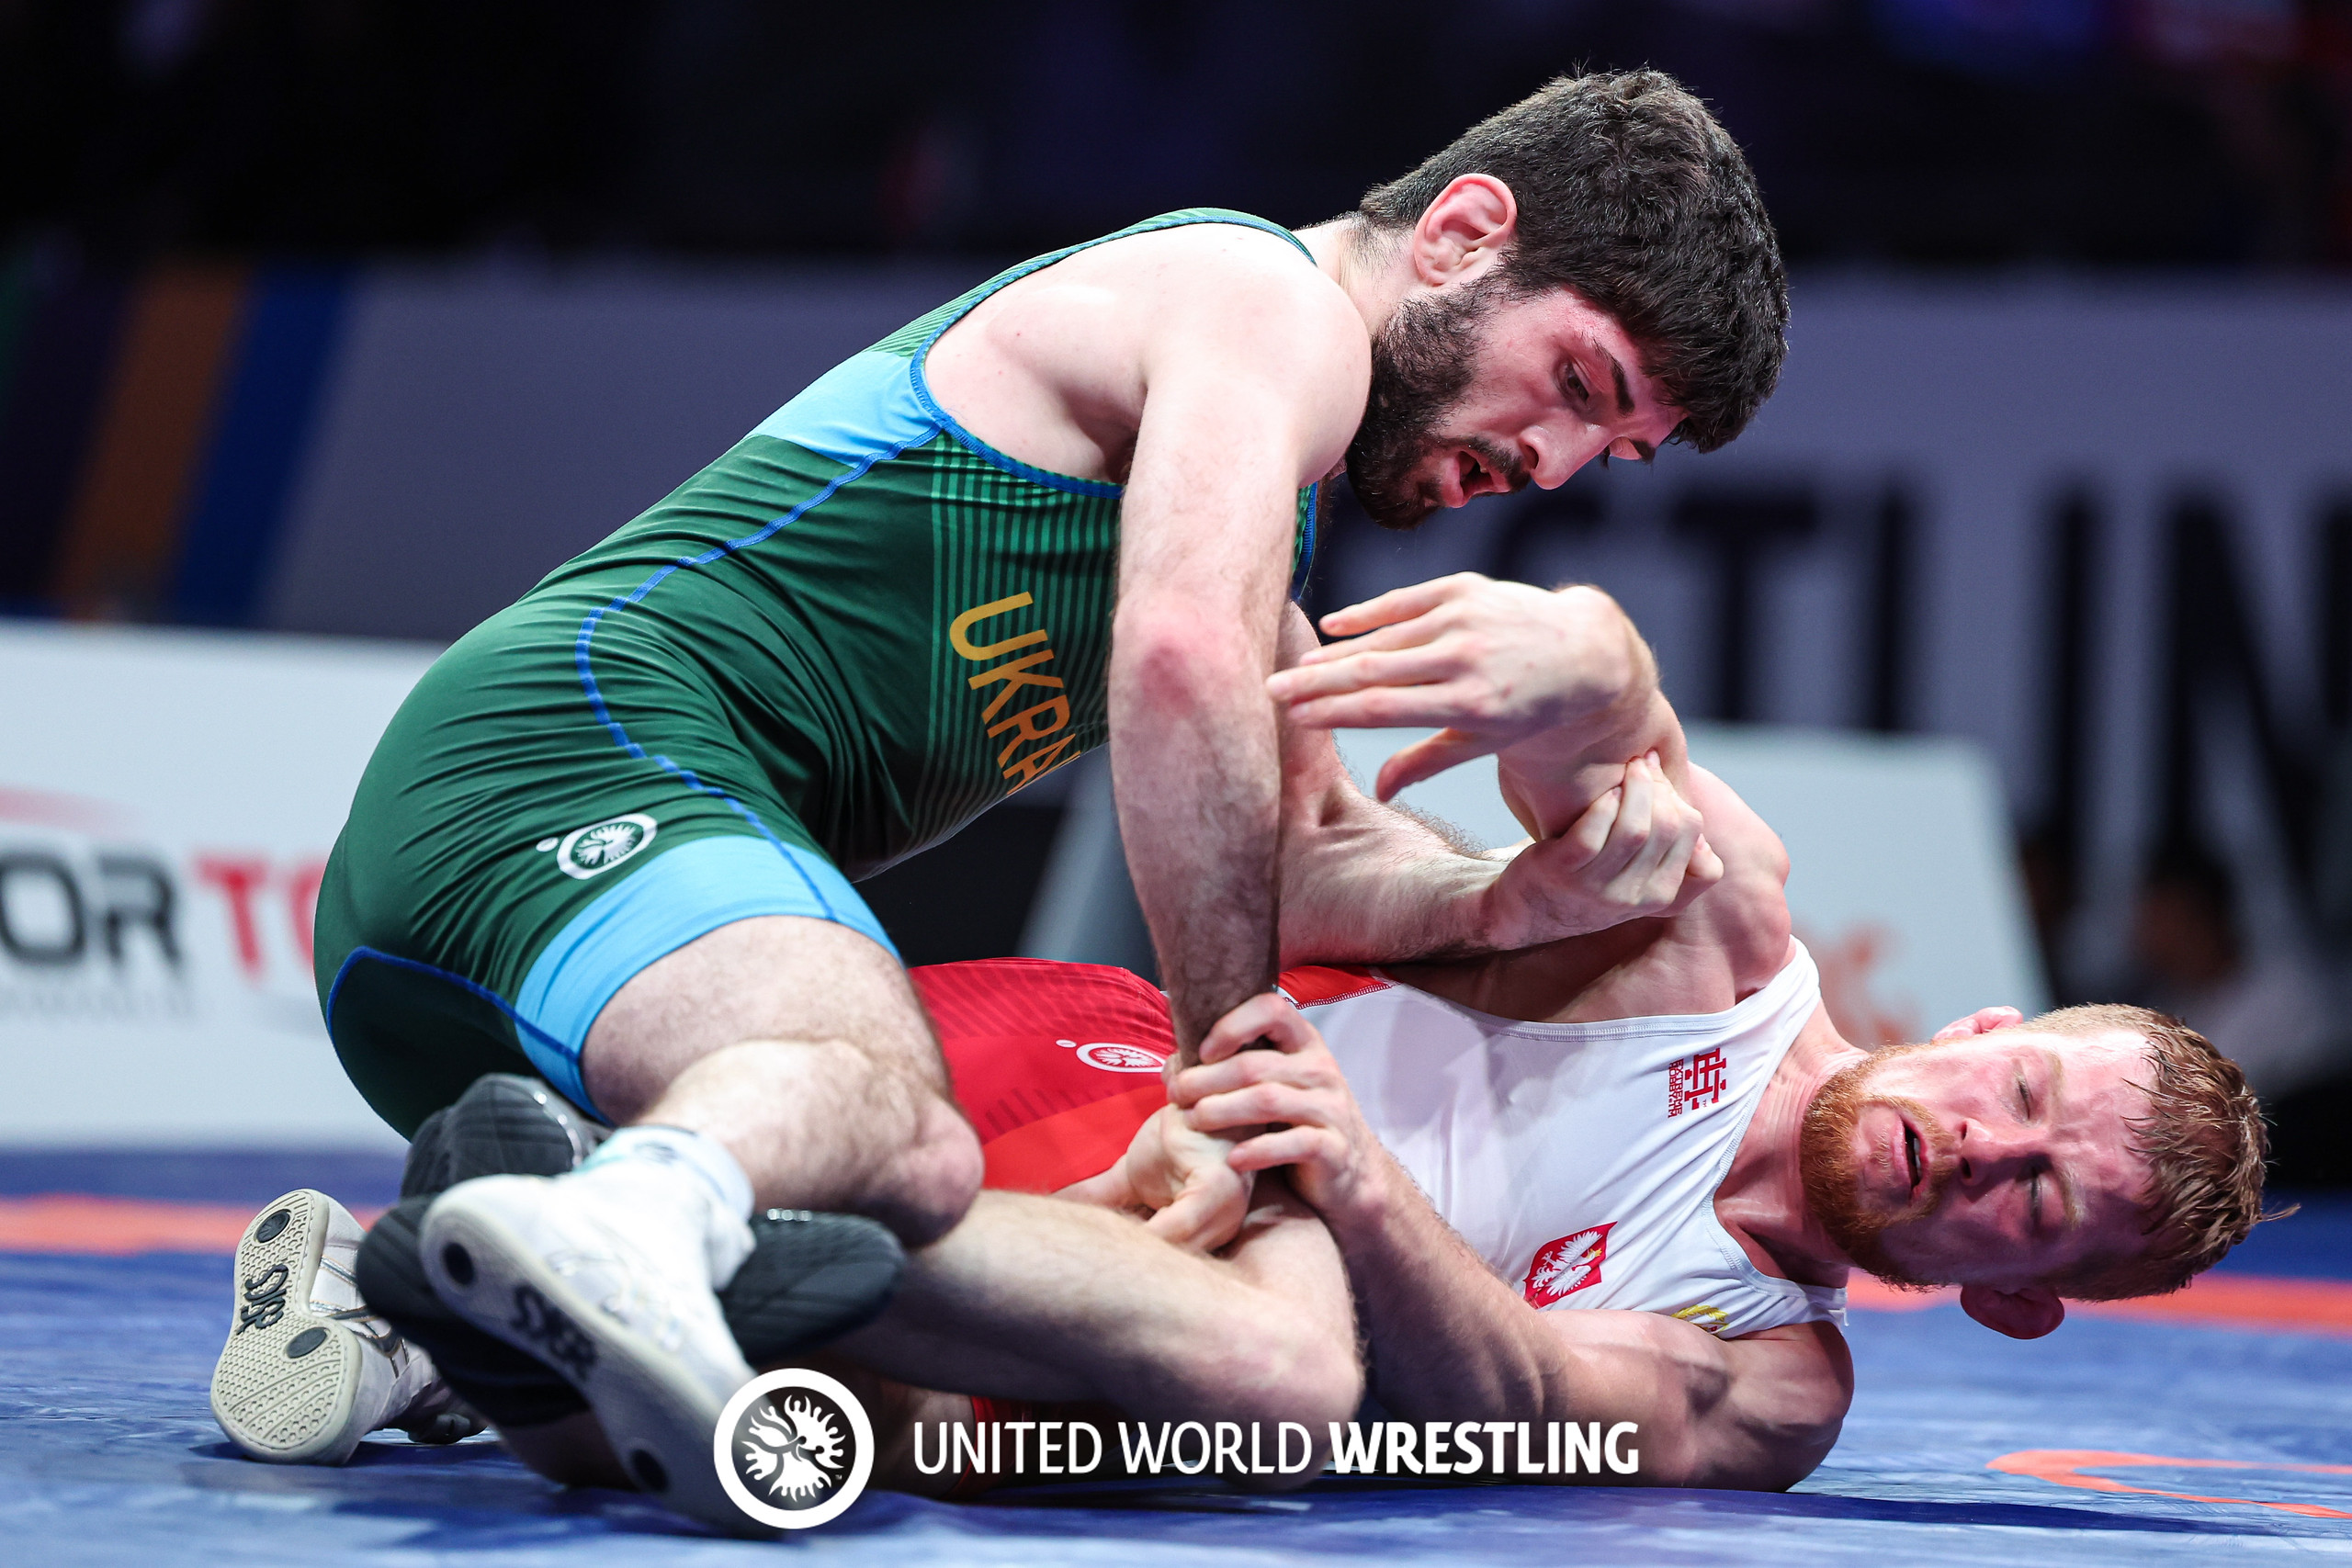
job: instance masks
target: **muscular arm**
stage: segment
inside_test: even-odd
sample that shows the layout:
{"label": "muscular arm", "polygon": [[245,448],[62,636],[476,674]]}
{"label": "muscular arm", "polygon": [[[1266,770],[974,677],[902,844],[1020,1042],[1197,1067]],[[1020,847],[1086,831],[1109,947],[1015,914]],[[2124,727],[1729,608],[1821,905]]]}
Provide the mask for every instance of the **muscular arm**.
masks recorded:
{"label": "muscular arm", "polygon": [[[1444,958],[1521,948],[1678,909],[1717,877],[1721,866],[1698,837],[1698,818],[1680,801],[1629,777],[1628,761],[1654,752],[1676,790],[1688,794],[1687,760],[1679,722],[1658,689],[1654,659],[1623,611],[1599,590],[1574,587],[1555,593],[1463,574],[1389,594],[1327,619],[1343,629],[1379,626],[1371,637],[1317,650],[1303,615],[1287,619],[1275,695],[1284,701],[1282,953],[1284,963]],[[1469,757],[1495,750],[1506,801],[1534,841],[1513,855],[1469,855],[1410,816],[1364,797],[1342,767],[1327,728],[1419,723],[1451,726],[1391,760],[1379,779],[1383,795]]]}
{"label": "muscular arm", "polygon": [[[1504,863],[1461,849],[1419,818],[1366,797],[1350,777],[1329,731],[1286,721],[1282,725],[1281,961],[1284,967],[1299,963],[1396,960],[1472,949],[1495,934],[1489,908]],[[1292,606],[1283,619],[1280,661],[1288,668],[1317,644],[1304,615]]]}
{"label": "muscular arm", "polygon": [[1298,488],[1336,460],[1363,401],[1363,330],[1342,298],[1314,274],[1244,270],[1213,293],[1177,294],[1142,351],[1148,389],[1122,519],[1121,582],[1109,679],[1114,785],[1128,863],[1171,999],[1176,1040],[1186,1059],[1215,1018],[1271,982],[1274,974],[1279,791],[1276,721],[1262,685],[1272,666]]}
{"label": "muscular arm", "polygon": [[1630,1421],[1639,1426],[1640,1482],[1650,1484],[1782,1490],[1812,1472],[1833,1447],[1852,1393],[1851,1359],[1837,1329],[1826,1324],[1796,1325],[1728,1341],[1660,1314],[1615,1311],[1537,1311],[1493,1276],[1391,1162],[1389,1201],[1343,1219],[1325,1214],[1343,1249],[1368,1338],[1374,1395],[1402,1419]]}

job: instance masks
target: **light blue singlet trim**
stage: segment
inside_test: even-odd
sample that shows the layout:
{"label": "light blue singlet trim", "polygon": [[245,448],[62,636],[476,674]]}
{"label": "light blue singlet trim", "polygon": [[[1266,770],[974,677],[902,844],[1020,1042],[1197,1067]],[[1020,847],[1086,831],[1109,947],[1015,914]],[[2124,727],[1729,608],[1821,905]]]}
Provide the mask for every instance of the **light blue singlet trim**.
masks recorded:
{"label": "light blue singlet trim", "polygon": [[529,1028],[518,1031],[520,1044],[536,1067],[572,1101],[593,1111],[581,1074],[580,1055],[591,1024],[623,984],[661,958],[726,923],[762,915],[793,915],[830,919],[873,939],[895,958],[899,956],[884,930],[845,877],[824,859],[795,845],[734,834],[702,839],[656,855],[582,908],[541,952],[523,983],[514,1011]]}
{"label": "light blue singlet trim", "polygon": [[937,433],[940,423],[927,412],[911,381],[908,358],[870,349],[854,355],[825,374],[754,428],[751,434],[787,441],[845,464],[865,462],[882,453],[916,447]]}

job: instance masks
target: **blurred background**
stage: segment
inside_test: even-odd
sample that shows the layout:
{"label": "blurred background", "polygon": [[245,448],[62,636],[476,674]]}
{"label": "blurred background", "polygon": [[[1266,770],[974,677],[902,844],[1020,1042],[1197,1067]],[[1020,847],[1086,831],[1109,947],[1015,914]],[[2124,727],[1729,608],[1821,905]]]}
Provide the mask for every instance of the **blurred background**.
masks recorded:
{"label": "blurred background", "polygon": [[[1665,67],[1708,100],[1752,159],[1793,270],[1792,350],[1781,392],[1740,442],[1447,514],[1411,537],[1381,534],[1341,501],[1309,590],[1321,608],[1460,567],[1545,582],[1596,580],[1623,598],[1658,647],[1670,694],[1693,719],[1965,739],[1996,780],[2051,996],[2142,1001],[2182,1013],[2243,1061],[2277,1111],[2283,1172],[2297,1185],[2352,1183],[2352,0],[1498,0],[817,7],[748,1],[0,0],[0,614],[17,620],[385,639],[429,653],[684,479],[824,368],[1010,261],[1175,207],[1214,203],[1301,225],[1329,216],[1552,75],[1579,68]],[[1069,948],[1036,897],[1081,851],[1069,826],[1104,808],[1100,771],[1066,770],[868,889],[912,961]],[[67,954],[127,963],[93,824],[0,732],[0,1020],[117,1005],[69,987]],[[251,979],[265,961],[249,901],[316,873],[173,852],[139,905],[215,921]],[[1870,980],[1884,935],[1861,925],[1814,938],[1842,956],[1848,1026],[1861,1034],[1935,1027]],[[300,964],[275,984],[299,1012]]]}

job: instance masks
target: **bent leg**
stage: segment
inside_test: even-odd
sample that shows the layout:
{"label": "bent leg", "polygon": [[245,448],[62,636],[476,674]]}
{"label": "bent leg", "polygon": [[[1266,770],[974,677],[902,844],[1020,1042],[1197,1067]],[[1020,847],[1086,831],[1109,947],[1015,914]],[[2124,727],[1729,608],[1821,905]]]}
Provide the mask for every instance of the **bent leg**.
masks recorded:
{"label": "bent leg", "polygon": [[822,919],[770,914],[721,924],[638,969],[598,1008],[575,1066],[586,1096],[624,1126],[575,1171],[550,1179],[492,1175],[455,1187],[435,1200],[423,1221],[421,1257],[433,1293],[475,1328],[558,1370],[586,1401],[627,1473],[676,1509],[733,1532],[753,1528],[725,1495],[708,1463],[712,1432],[726,1400],[751,1375],[717,1297],[754,1247],[748,1218],[761,1207],[861,1212],[920,1242],[954,1224],[979,1184],[981,1159],[974,1134],[949,1100],[936,1045],[900,969],[877,941]]}
{"label": "bent leg", "polygon": [[597,1015],[582,1055],[588,1092],[614,1121],[684,1127],[714,1138],[741,1164],[758,1205],[868,1213],[918,1246],[944,1233],[964,1213],[981,1179],[978,1143],[954,1101],[936,1038],[901,966],[874,941],[842,925],[796,916],[763,916],[723,925],[652,964],[627,982]]}

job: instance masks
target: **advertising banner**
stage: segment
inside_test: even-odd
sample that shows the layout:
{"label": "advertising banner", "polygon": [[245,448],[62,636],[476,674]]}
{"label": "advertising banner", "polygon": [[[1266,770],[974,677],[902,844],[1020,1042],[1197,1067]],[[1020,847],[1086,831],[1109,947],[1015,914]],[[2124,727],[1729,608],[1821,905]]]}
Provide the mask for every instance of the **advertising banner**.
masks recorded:
{"label": "advertising banner", "polygon": [[370,751],[391,713],[433,657],[430,649],[282,637],[0,625],[0,1144],[401,1146],[345,1082],[322,1024],[311,970],[311,914],[323,865]]}

